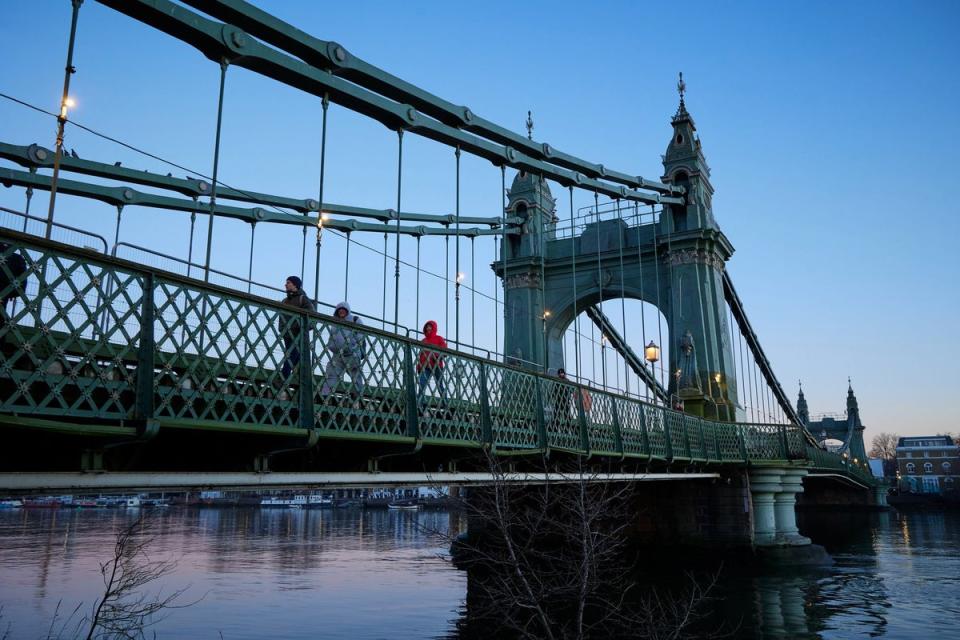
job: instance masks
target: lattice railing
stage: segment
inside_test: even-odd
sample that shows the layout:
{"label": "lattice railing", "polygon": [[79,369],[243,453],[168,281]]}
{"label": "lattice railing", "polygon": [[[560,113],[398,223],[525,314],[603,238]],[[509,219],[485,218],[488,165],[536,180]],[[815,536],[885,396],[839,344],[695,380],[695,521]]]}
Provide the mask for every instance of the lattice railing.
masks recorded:
{"label": "lattice railing", "polygon": [[[315,429],[322,435],[357,439],[404,440],[465,446],[490,446],[497,450],[549,450],[689,462],[765,463],[807,459],[817,467],[867,476],[861,465],[811,445],[808,435],[797,425],[720,423],[452,351],[434,349],[399,336],[317,314],[307,314],[278,303],[139,265],[0,229],[0,295],[16,302],[5,306],[0,333],[0,416],[122,423],[148,420],[189,426],[263,430]],[[27,272],[16,278],[9,267],[15,251],[26,259]]]}

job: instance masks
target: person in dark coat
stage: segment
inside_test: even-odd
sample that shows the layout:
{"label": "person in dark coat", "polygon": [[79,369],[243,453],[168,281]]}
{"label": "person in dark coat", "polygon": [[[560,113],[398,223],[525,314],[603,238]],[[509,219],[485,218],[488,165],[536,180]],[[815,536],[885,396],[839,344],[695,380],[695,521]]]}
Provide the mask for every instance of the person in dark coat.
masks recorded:
{"label": "person in dark coat", "polygon": [[[301,317],[292,317],[281,313],[279,320],[279,328],[284,344],[285,359],[282,368],[282,374],[285,379],[289,378],[294,368],[299,364],[300,358],[299,344],[302,327]],[[286,297],[282,301],[283,305],[314,313],[315,309],[313,302],[307,297],[302,288],[302,281],[298,276],[292,275],[285,280]]]}
{"label": "person in dark coat", "polygon": [[7,303],[17,298],[25,288],[25,283],[22,278],[27,269],[26,263],[22,255],[6,243],[0,243],[0,344],[5,340],[5,328],[8,321]]}
{"label": "person in dark coat", "polygon": [[436,349],[447,349],[447,344],[444,338],[437,331],[437,322],[430,320],[423,325],[424,338],[420,341],[431,348],[421,350],[419,356],[416,368],[418,373],[418,397],[421,404],[424,400],[424,392],[431,378],[434,379],[436,387],[439,392],[444,403],[446,403],[446,394],[443,375],[445,365],[443,356],[437,353]]}

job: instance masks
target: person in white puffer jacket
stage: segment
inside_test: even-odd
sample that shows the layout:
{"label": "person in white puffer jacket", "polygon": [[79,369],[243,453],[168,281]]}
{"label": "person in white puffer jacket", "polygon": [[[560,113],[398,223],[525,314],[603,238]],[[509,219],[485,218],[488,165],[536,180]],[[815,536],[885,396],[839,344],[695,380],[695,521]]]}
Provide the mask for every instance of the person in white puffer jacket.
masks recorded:
{"label": "person in white puffer jacket", "polygon": [[349,328],[349,324],[363,325],[362,320],[350,311],[349,303],[343,301],[336,306],[333,316],[341,322],[329,324],[330,332],[325,346],[330,358],[325,369],[321,394],[325,396],[330,395],[337,387],[345,373],[349,374],[353,387],[353,392],[358,396],[363,394],[365,384],[363,378],[363,366],[365,339],[363,333]]}

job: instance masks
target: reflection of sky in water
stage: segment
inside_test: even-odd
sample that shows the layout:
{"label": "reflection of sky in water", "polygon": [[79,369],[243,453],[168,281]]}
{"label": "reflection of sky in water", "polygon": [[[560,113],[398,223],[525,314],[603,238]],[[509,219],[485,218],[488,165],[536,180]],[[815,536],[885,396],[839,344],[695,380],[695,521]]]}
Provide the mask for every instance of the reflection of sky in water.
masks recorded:
{"label": "reflection of sky in water", "polygon": [[[204,597],[198,605],[174,612],[156,628],[162,638],[227,638],[438,638],[452,633],[466,594],[466,576],[440,557],[446,550],[445,542],[425,532],[464,526],[445,513],[341,510],[172,509],[156,513],[151,554],[181,558],[175,573],[164,580],[168,589],[191,585],[186,600]],[[837,561],[833,568],[808,571],[787,571],[756,577],[724,577],[718,587],[717,612],[709,624],[724,623],[728,630],[743,620],[736,637],[841,639],[870,637],[909,638],[937,634],[944,622],[960,620],[960,513],[827,514],[802,521],[803,531],[826,545]],[[109,555],[115,530],[132,516],[120,510],[70,511],[0,511],[0,601],[4,606],[4,620],[14,623],[12,637],[42,637],[59,598],[69,611],[81,600],[90,603],[100,585],[98,563]]]}
{"label": "reflection of sky in water", "polygon": [[[163,580],[168,589],[191,585],[185,600],[204,597],[201,603],[174,612],[156,627],[161,637],[216,638],[221,630],[226,639],[250,637],[331,638],[434,637],[449,631],[465,596],[466,576],[438,556],[446,550],[444,542],[423,530],[446,531],[450,525],[447,513],[340,510],[294,510],[171,509],[154,517],[155,539],[149,552],[156,557],[180,557],[178,568]],[[4,620],[13,622],[14,637],[42,635],[59,598],[70,611],[81,600],[91,603],[100,585],[98,563],[109,555],[114,531],[129,516],[122,511],[24,511],[0,513],[0,601],[4,606]]]}

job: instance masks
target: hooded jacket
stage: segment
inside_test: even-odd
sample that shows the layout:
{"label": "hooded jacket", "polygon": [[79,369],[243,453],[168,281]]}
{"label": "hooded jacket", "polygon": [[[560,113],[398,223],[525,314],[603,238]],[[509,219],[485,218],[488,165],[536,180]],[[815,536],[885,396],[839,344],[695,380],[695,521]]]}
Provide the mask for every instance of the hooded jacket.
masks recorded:
{"label": "hooded jacket", "polygon": [[[347,327],[343,324],[350,324],[363,325],[362,319],[351,313],[349,304],[341,301],[334,310],[334,316],[340,323],[330,323],[330,333],[327,343],[328,350],[341,356],[355,356],[362,357],[364,340],[363,334]],[[343,319],[338,318],[336,314],[341,308],[347,312]]]}
{"label": "hooded jacket", "polygon": [[[437,349],[447,349],[447,344],[444,338],[437,333],[437,322],[430,320],[425,323],[424,328],[425,336],[421,342]],[[444,360],[442,356],[434,351],[424,349],[420,351],[417,369],[419,372],[425,368],[433,369],[438,367],[442,369],[444,366]]]}

